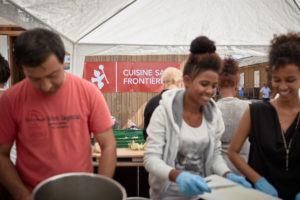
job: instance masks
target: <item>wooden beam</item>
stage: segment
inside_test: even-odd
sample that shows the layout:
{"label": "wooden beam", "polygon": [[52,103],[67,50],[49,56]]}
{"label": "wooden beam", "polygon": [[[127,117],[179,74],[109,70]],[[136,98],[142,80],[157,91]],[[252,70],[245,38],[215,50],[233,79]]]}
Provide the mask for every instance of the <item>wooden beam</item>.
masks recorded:
{"label": "wooden beam", "polygon": [[0,35],[5,35],[14,36],[18,36],[24,32],[25,31],[4,31],[0,30]]}
{"label": "wooden beam", "polygon": [[5,27],[14,28],[22,28],[20,26],[16,25],[2,25],[4,24],[0,25],[0,27],[4,27],[7,28]]}

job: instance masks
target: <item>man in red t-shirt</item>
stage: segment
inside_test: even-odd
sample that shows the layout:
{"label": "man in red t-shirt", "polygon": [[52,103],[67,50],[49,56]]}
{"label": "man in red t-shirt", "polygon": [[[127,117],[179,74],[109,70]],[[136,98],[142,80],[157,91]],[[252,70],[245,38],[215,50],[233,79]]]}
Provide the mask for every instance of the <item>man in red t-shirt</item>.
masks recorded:
{"label": "man in red t-shirt", "polygon": [[[91,156],[91,147],[90,132],[93,132],[101,148],[101,156],[98,173],[112,178],[116,164],[116,144],[112,129],[113,121],[103,96],[96,86],[89,82],[64,71],[64,61],[65,51],[62,41],[58,35],[46,29],[32,29],[24,33],[17,38],[14,48],[14,55],[17,66],[22,67],[26,78],[6,91],[0,100],[0,181],[16,200],[29,200],[33,189],[38,183],[54,175],[70,172],[93,172],[93,168]],[[14,140],[16,140],[17,152],[16,168],[9,159],[9,153]]]}

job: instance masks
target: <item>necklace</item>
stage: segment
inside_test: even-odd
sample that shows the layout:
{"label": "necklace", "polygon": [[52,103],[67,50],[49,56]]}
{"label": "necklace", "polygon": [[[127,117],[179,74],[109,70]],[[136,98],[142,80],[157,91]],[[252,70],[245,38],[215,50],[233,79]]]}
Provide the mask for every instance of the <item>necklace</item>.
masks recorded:
{"label": "necklace", "polygon": [[[284,146],[286,154],[286,171],[288,171],[289,167],[289,156],[291,145],[293,140],[293,136],[290,140],[288,144],[287,143],[285,138],[283,129],[282,128],[281,123],[279,124],[281,129],[281,134]],[[295,131],[297,131],[299,122],[299,112],[297,115],[297,121],[295,129]],[[277,100],[275,101],[278,111],[278,117],[280,123],[279,112],[279,107],[277,101]]]}

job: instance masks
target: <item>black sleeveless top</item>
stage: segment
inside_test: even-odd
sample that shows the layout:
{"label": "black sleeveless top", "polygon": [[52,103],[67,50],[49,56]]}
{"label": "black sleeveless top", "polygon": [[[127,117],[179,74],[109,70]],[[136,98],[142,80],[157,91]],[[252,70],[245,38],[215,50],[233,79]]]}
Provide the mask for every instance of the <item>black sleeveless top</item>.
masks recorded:
{"label": "black sleeveless top", "polygon": [[285,200],[294,200],[297,193],[300,192],[300,122],[297,129],[295,130],[298,117],[296,116],[293,122],[285,134],[287,145],[292,138],[292,142],[289,157],[289,170],[286,172],[286,154],[282,137],[280,124],[277,113],[273,105],[268,102],[258,103],[250,104],[251,126],[251,131],[249,137],[250,144],[249,164],[252,168],[267,179],[277,190],[279,194],[279,197]]}

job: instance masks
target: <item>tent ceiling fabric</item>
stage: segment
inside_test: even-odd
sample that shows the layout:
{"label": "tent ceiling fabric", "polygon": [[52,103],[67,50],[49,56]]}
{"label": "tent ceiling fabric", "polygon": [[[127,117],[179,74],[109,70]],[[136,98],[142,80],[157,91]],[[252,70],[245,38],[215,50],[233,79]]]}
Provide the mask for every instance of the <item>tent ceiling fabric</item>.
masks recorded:
{"label": "tent ceiling fabric", "polygon": [[[218,0],[213,1],[209,0],[138,0],[136,1],[130,0],[26,0],[8,0],[45,23],[74,42],[79,40],[79,44],[104,44],[113,49],[114,46],[120,46],[131,45],[130,50],[134,46],[138,47],[141,46],[157,46],[156,50],[165,45],[174,48],[187,48],[194,37],[201,35],[206,35],[216,42],[217,45],[226,50],[229,49],[234,52],[234,47],[240,49],[244,46],[245,48],[252,47],[260,48],[268,45],[274,34],[285,33],[290,30],[299,31],[300,23],[300,12],[295,3],[299,1],[287,0],[226,0],[228,1]],[[120,10],[123,10],[114,16],[112,16]]]}
{"label": "tent ceiling fabric", "polygon": [[[73,45],[69,45],[71,50],[72,60],[72,71],[81,76],[85,56],[90,55],[151,55],[174,54],[187,54],[192,40],[199,35],[205,35],[216,42],[218,54],[227,55],[261,56],[266,55],[270,42],[274,34],[286,33],[290,31],[300,31],[300,11],[299,6],[300,0],[190,0],[58,0],[0,0],[0,15],[25,28],[45,26],[61,34],[65,39],[70,40]],[[19,9],[36,19],[27,21],[21,20],[23,14],[19,14]],[[12,8],[8,3],[12,4],[17,8]]]}
{"label": "tent ceiling fabric", "polygon": [[229,0],[225,1],[217,0],[213,1],[209,0],[182,0],[178,1],[170,0],[141,0],[133,4],[124,11],[103,25],[81,40],[80,43],[88,43],[146,45],[184,45],[189,44],[192,39],[199,35],[206,35],[218,42],[218,45],[268,45],[270,39],[274,33],[284,33],[289,29],[299,30],[300,24],[300,13],[296,8],[291,5],[292,1],[282,0],[278,0],[274,1],[270,0]]}
{"label": "tent ceiling fabric", "polygon": [[5,18],[1,17],[0,18],[0,25],[17,25],[15,23]]}
{"label": "tent ceiling fabric", "polygon": [[58,32],[64,35],[72,41],[75,42],[90,31],[96,27],[112,15],[120,10],[133,0],[58,0],[10,0],[10,1],[26,11],[28,13],[39,19],[53,28]]}
{"label": "tent ceiling fabric", "polygon": [[[2,22],[3,22],[2,26],[13,25],[11,24],[16,25],[24,28],[25,29],[29,29],[38,27],[47,28],[51,28],[46,24],[44,23],[40,20],[34,17],[30,14],[24,11],[18,7],[11,3],[5,0],[0,0],[0,15],[3,19]],[[63,42],[64,42],[66,50],[68,53],[73,54],[74,44],[73,42],[72,42],[67,38],[61,34]],[[55,32],[59,32],[58,31],[54,29]]]}
{"label": "tent ceiling fabric", "polygon": [[232,0],[224,1],[218,0],[214,1],[208,0],[182,0],[178,1],[170,0],[142,0],[136,2],[122,12],[81,40],[79,44],[106,44],[112,46],[117,44],[120,46],[130,45],[143,46],[156,46],[163,49],[164,45],[181,48],[189,45],[192,39],[200,35],[205,35],[215,41],[219,49],[223,52],[227,50],[232,54],[235,50],[239,53],[252,54],[264,52],[274,34],[285,33],[290,30],[299,30],[300,24],[300,12],[292,1],[282,0],[278,0],[274,1],[270,0]]}

